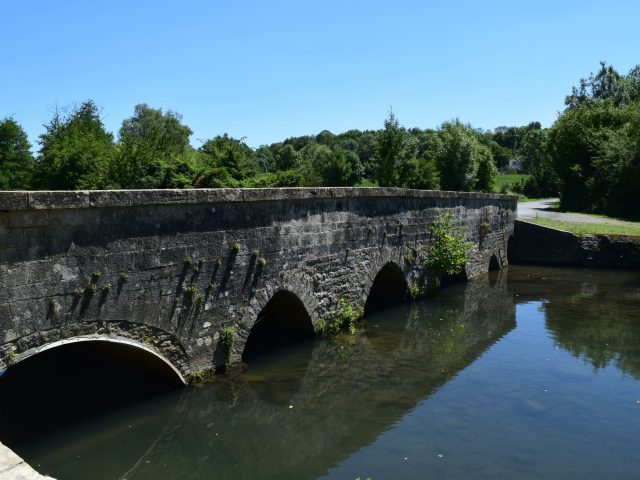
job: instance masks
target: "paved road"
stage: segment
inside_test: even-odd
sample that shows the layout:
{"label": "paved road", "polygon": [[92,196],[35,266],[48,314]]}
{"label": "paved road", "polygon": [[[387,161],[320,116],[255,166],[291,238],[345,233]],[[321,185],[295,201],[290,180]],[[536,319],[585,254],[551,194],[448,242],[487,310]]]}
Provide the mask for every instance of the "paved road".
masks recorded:
{"label": "paved road", "polygon": [[592,223],[616,225],[631,225],[631,223],[620,220],[602,218],[594,216],[577,213],[560,212],[556,210],[548,210],[559,203],[559,198],[527,202],[519,202],[517,208],[517,218],[523,220],[530,218],[542,217],[552,219],[564,221]]}

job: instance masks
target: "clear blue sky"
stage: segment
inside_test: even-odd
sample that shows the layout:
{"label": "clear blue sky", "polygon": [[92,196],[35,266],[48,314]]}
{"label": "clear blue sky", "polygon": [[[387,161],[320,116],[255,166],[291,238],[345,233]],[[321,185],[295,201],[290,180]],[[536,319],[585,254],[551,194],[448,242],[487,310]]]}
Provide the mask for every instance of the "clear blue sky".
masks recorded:
{"label": "clear blue sky", "polygon": [[177,111],[194,132],[192,144],[225,132],[254,146],[327,129],[337,133],[351,129],[380,129],[391,105],[404,127],[432,128],[455,116],[477,128],[492,129],[500,125],[522,125],[537,119],[546,127],[552,124],[572,86],[597,68],[603,59],[625,74],[640,61],[640,3],[636,0],[580,1],[348,1],[233,1],[97,0],[68,1],[0,0],[0,43],[3,47],[0,75],[0,118],[11,115],[24,127],[34,145],[55,107],[92,99],[102,108],[106,128],[116,134],[123,119],[132,115],[136,103]]}

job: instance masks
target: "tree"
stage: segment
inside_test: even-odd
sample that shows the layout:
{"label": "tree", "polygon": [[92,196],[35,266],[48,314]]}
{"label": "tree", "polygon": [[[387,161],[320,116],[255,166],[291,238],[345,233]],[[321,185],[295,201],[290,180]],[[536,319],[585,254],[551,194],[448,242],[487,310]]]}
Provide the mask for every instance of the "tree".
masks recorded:
{"label": "tree", "polygon": [[443,123],[439,132],[440,144],[435,154],[436,163],[440,174],[441,187],[445,190],[457,190],[470,191],[474,189],[476,182],[476,175],[478,167],[478,157],[477,142],[470,126],[462,124],[458,119],[454,121]]}
{"label": "tree", "polygon": [[174,186],[171,180],[175,178],[175,170],[195,171],[196,157],[189,144],[189,138],[192,132],[189,127],[181,123],[181,115],[168,110],[164,115],[161,109],[153,109],[144,104],[140,104],[135,107],[133,116],[123,121],[119,134],[119,150],[118,161],[113,173],[123,188],[160,188]]}
{"label": "tree", "polygon": [[478,166],[476,176],[476,182],[475,189],[479,191],[488,192],[492,192],[494,181],[497,171],[491,151],[487,146],[478,142],[475,146],[475,154],[478,159]]}
{"label": "tree", "polygon": [[605,198],[604,192],[598,187],[601,183],[596,175],[596,167],[594,160],[600,156],[604,146],[616,131],[622,128],[625,122],[624,110],[616,107],[612,101],[586,102],[566,109],[554,124],[549,134],[549,148],[554,168],[559,180],[561,206],[566,209],[583,210],[595,210],[602,209]]}
{"label": "tree", "polygon": [[8,117],[0,121],[0,190],[13,190],[28,189],[32,188],[32,178],[35,162],[30,150],[31,146],[23,129],[13,118]]}
{"label": "tree", "polygon": [[244,139],[237,140],[225,134],[206,141],[200,148],[199,152],[203,155],[205,164],[209,167],[221,168],[227,171],[230,176],[236,180],[240,181],[256,175],[259,170],[259,165],[254,151],[244,143]]}
{"label": "tree", "polygon": [[112,133],[106,131],[102,122],[98,108],[94,102],[89,100],[74,108],[66,116],[56,110],[50,123],[45,126],[46,132],[40,136],[41,149],[39,153],[37,186],[44,188],[68,190],[79,189],[99,189],[113,186],[108,174],[108,169],[115,153]]}
{"label": "tree", "polygon": [[621,128],[610,134],[603,144],[599,154],[594,160],[594,187],[603,199],[602,210],[608,213],[636,219],[640,218],[640,195],[638,195],[638,180],[640,176],[640,103],[624,108],[625,123]]}
{"label": "tree", "polygon": [[398,171],[398,165],[402,160],[405,153],[405,137],[406,133],[403,127],[399,126],[398,119],[391,110],[388,117],[384,122],[384,130],[379,134],[376,149],[377,170],[376,176],[379,186],[396,186],[399,184]]}
{"label": "tree", "polygon": [[518,156],[520,160],[523,171],[530,176],[524,185],[524,194],[530,197],[543,197],[554,196],[558,194],[558,182],[548,150],[548,130],[538,129],[532,129],[525,134],[518,150]]}
{"label": "tree", "polygon": [[607,66],[605,62],[600,62],[600,68],[597,74],[591,73],[587,79],[581,79],[579,83],[579,87],[572,87],[572,93],[565,98],[565,103],[569,108],[573,108],[595,100],[608,100],[612,102],[615,107],[622,107],[640,101],[640,65],[638,65],[631,70],[627,76],[622,75],[611,66]]}

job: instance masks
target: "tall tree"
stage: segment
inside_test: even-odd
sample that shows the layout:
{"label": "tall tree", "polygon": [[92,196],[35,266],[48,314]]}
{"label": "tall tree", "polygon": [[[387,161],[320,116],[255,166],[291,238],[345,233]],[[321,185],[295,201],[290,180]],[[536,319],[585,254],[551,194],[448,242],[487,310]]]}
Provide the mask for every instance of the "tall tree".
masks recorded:
{"label": "tall tree", "polygon": [[376,147],[376,154],[377,168],[376,177],[379,186],[396,186],[399,184],[398,171],[398,165],[402,160],[405,153],[405,141],[406,133],[404,128],[400,126],[397,117],[391,110],[388,117],[384,122],[384,128],[378,137],[378,141]]}
{"label": "tall tree", "polygon": [[[186,178],[193,174],[194,162],[196,157],[189,144],[189,138],[192,132],[189,127],[181,123],[182,118],[178,113],[171,111],[163,113],[161,109],[154,109],[145,104],[135,106],[133,117],[124,120],[119,132],[119,149],[118,162],[113,171],[123,188],[157,188],[187,185],[173,185],[180,176],[175,174],[181,170],[186,171]],[[188,184],[190,180],[184,179]]]}
{"label": "tall tree", "polygon": [[209,167],[222,168],[234,179],[240,181],[256,175],[260,170],[255,151],[245,144],[243,139],[238,140],[231,137],[225,133],[207,141],[200,147],[199,151],[204,157],[205,164]]}
{"label": "tall tree", "polygon": [[113,134],[106,131],[100,117],[99,109],[93,101],[89,100],[72,109],[66,114],[56,111],[50,123],[45,126],[46,132],[40,136],[41,149],[39,153],[37,185],[42,188],[61,190],[86,189],[97,189],[113,186],[107,172],[114,155]]}
{"label": "tall tree", "polygon": [[470,191],[474,189],[476,182],[476,176],[478,167],[477,142],[470,126],[462,124],[458,119],[454,121],[443,123],[439,132],[441,145],[435,155],[436,161],[440,174],[441,187],[445,190],[457,190]]}
{"label": "tall tree", "polygon": [[13,190],[28,189],[32,188],[32,178],[35,162],[32,154],[30,150],[31,146],[29,142],[26,134],[22,128],[13,118],[8,117],[0,121],[0,190]]}

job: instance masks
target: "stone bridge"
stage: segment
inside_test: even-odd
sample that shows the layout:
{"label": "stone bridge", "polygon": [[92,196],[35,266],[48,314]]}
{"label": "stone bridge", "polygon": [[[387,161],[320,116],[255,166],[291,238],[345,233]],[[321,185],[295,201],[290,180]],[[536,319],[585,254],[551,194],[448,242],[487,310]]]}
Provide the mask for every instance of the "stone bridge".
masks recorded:
{"label": "stone bridge", "polygon": [[[407,297],[409,287],[431,281],[424,263],[430,249],[430,227],[441,211],[450,211],[472,245],[465,273],[469,279],[507,263],[507,242],[513,231],[517,198],[503,195],[382,188],[295,188],[287,189],[230,189],[44,192],[0,192],[0,371],[47,349],[76,342],[99,341],[142,352],[165,363],[167,372],[183,382],[195,372],[211,370],[228,362],[235,363],[294,334],[312,335],[347,303],[368,311],[380,300],[400,301]],[[222,346],[220,332],[234,332],[230,353]]]}

